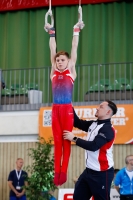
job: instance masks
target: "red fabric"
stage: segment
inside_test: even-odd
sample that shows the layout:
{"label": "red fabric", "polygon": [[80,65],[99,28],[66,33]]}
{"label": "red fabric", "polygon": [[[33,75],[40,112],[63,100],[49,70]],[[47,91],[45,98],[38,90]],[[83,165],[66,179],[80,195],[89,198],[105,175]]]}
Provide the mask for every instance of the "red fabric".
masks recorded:
{"label": "red fabric", "polygon": [[49,34],[55,34],[55,31],[53,30],[49,30]]}
{"label": "red fabric", "polygon": [[59,173],[63,172],[63,173],[67,174],[67,171],[70,154],[71,148],[71,142],[63,139],[63,131],[65,130],[72,131],[74,119],[73,114],[73,109],[71,104],[53,104],[52,111],[52,128],[54,140],[54,153],[55,165],[54,167],[55,173]]}
{"label": "red fabric", "polygon": [[[25,9],[41,7],[49,7],[49,0],[0,0],[0,11],[16,10]],[[79,0],[52,0],[52,6],[74,5],[79,4]],[[104,3],[117,1],[119,0],[83,0],[81,1],[82,5],[85,4],[95,4],[104,2]]]}
{"label": "red fabric", "polygon": [[78,28],[74,28],[74,32],[80,32],[80,29]]}

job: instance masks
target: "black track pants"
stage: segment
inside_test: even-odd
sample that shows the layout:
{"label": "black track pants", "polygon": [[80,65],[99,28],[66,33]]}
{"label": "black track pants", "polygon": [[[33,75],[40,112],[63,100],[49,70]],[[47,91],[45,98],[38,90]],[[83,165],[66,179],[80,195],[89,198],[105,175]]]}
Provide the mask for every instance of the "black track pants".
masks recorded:
{"label": "black track pants", "polygon": [[74,200],[89,200],[93,195],[94,199],[95,200],[110,200],[110,191],[111,185],[114,175],[114,169],[113,167],[106,171],[96,171],[89,169],[88,168],[83,171],[75,185],[74,196]]}
{"label": "black track pants", "polygon": [[133,195],[120,195],[120,200],[133,200]]}

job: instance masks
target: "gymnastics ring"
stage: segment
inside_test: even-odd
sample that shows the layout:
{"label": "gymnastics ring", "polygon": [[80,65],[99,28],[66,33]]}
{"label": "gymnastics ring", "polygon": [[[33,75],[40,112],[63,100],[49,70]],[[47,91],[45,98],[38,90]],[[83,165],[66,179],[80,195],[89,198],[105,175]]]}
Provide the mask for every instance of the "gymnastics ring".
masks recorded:
{"label": "gymnastics ring", "polygon": [[[82,18],[82,8],[79,2],[78,15],[78,21],[79,23],[83,23]],[[78,28],[83,29],[84,25],[85,24],[82,25]],[[81,2],[81,1],[80,0],[80,2]]]}
{"label": "gymnastics ring", "polygon": [[83,7],[79,6],[78,11],[78,22],[82,22],[82,8]]}
{"label": "gymnastics ring", "polygon": [[[54,27],[54,20],[52,12],[52,10],[48,10],[48,11],[45,16],[45,27],[47,23],[48,25],[48,16],[52,17],[51,18],[51,25],[50,23],[51,27]],[[47,28],[46,30],[45,28],[46,32],[48,32]]]}

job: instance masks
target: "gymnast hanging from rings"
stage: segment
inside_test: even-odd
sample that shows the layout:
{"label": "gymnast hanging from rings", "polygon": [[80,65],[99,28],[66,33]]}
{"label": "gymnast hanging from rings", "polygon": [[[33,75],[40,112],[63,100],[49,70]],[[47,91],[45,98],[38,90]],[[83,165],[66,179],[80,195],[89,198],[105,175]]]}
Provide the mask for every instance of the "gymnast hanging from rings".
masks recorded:
{"label": "gymnast hanging from rings", "polygon": [[[51,65],[52,65],[50,77],[52,82],[53,105],[52,108],[52,129],[54,140],[54,180],[53,180],[55,185],[61,185],[66,182],[67,178],[67,171],[69,160],[71,148],[71,142],[63,139],[63,131],[65,130],[72,131],[74,118],[73,120],[72,96],[73,86],[76,76],[76,71],[75,66],[77,58],[77,51],[79,39],[79,34],[80,30],[85,26],[82,20],[82,9],[80,5],[78,10],[79,14],[79,18],[78,23],[74,26],[73,31],[73,35],[71,53],[70,58],[68,53],[64,51],[60,51],[56,53],[56,48],[55,31],[53,17],[51,7],[51,1],[50,3],[49,9],[46,14],[45,19],[45,24],[44,29],[49,33],[50,37],[49,43],[51,58]],[[49,14],[51,17],[51,25],[46,21]]]}

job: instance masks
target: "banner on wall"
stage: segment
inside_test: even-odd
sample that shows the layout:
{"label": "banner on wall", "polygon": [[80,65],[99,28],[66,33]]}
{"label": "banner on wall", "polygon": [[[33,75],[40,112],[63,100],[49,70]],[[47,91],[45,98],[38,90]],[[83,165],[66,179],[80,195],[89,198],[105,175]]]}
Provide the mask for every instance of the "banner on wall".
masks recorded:
{"label": "banner on wall", "polygon": [[[133,105],[131,104],[119,104],[121,105],[117,105],[118,109],[117,114],[113,116],[111,121],[113,126],[114,126],[116,133],[115,145],[116,144],[133,144]],[[40,107],[39,118],[39,135],[40,137],[44,137],[47,141],[50,137],[52,137],[51,118],[52,111],[52,107],[42,107],[41,109]],[[86,106],[74,106],[75,111],[79,118],[85,120],[96,120],[95,116],[97,105],[90,105]],[[87,133],[83,131],[76,128],[73,128],[73,132],[75,136],[85,139]]]}
{"label": "banner on wall", "polygon": [[[73,197],[74,189],[68,189],[70,188],[66,189],[59,189],[58,198],[58,200],[73,200]],[[113,200],[120,200],[120,196],[118,192],[117,193],[116,189],[112,189],[111,187],[110,195],[110,199]],[[93,198],[89,199],[92,200],[92,199]]]}
{"label": "banner on wall", "polygon": [[[0,11],[2,11],[17,10],[33,8],[44,7],[48,7],[49,5],[49,0],[42,0],[44,1],[40,0],[1,0],[0,3]],[[75,4],[79,5],[79,0],[52,0],[52,6],[56,6],[73,5],[77,5]],[[117,1],[119,0],[82,0],[82,4],[90,4],[105,3]]]}

